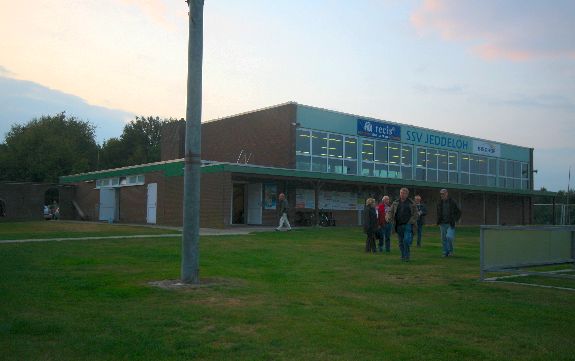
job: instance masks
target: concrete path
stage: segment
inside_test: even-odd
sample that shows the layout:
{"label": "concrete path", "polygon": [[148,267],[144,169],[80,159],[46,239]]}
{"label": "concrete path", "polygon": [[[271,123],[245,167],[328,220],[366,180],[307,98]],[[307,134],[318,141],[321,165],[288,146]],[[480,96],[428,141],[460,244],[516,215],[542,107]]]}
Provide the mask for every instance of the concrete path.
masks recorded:
{"label": "concrete path", "polygon": [[[0,244],[7,243],[45,242],[50,241],[70,241],[85,240],[120,239],[149,238],[182,237],[182,233],[172,233],[168,234],[144,235],[129,235],[107,236],[76,237],[66,238],[55,238],[33,239],[7,240],[0,240]],[[245,235],[256,232],[271,232],[275,230],[275,227],[245,226],[236,226],[224,229],[202,228],[200,230],[200,236],[211,236],[234,235]],[[130,224],[118,224],[118,226],[133,226],[154,228],[174,230],[182,232],[182,227],[174,227],[150,225]]]}

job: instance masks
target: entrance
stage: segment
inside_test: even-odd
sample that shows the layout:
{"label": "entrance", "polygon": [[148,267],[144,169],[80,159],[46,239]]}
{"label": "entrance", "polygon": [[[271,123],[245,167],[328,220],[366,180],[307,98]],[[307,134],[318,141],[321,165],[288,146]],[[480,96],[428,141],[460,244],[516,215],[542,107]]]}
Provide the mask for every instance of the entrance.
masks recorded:
{"label": "entrance", "polygon": [[235,183],[233,184],[232,207],[232,217],[231,224],[246,224],[245,217],[245,184]]}
{"label": "entrance", "polygon": [[247,223],[254,225],[262,225],[262,183],[255,183],[253,184],[247,184]]}
{"label": "entrance", "polygon": [[105,221],[112,222],[117,220],[117,194],[115,188],[101,188],[100,191],[99,216],[99,221]]}
{"label": "entrance", "polygon": [[147,223],[151,224],[155,224],[156,222],[157,197],[157,183],[149,183],[147,186]]}

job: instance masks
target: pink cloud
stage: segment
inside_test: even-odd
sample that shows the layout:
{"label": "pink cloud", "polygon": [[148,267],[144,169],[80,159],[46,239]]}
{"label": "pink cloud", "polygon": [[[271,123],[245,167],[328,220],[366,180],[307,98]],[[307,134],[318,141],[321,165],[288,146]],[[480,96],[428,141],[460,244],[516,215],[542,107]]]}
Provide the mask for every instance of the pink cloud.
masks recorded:
{"label": "pink cloud", "polygon": [[122,3],[137,8],[145,15],[161,26],[170,30],[174,30],[174,25],[168,21],[168,13],[166,5],[163,0],[118,0]]}
{"label": "pink cloud", "polygon": [[511,61],[525,61],[537,59],[553,59],[560,58],[575,59],[575,23],[571,20],[575,11],[575,2],[568,0],[555,0],[552,4],[536,0],[477,1],[463,0],[423,0],[422,4],[413,12],[410,21],[421,36],[438,33],[444,40],[464,42],[468,43],[471,51],[486,60],[504,59]]}

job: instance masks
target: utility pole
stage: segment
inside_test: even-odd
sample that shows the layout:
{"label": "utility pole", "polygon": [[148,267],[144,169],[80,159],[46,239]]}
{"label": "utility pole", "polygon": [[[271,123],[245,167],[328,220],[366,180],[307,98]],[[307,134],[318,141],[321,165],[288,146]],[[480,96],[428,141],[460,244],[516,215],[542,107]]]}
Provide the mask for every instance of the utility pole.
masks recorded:
{"label": "utility pole", "polygon": [[201,116],[202,94],[202,67],[203,45],[203,12],[204,0],[187,0],[189,8],[189,29],[188,62],[187,95],[185,155],[184,182],[183,226],[182,247],[181,282],[186,283],[199,284],[199,227],[200,193],[201,141]]}

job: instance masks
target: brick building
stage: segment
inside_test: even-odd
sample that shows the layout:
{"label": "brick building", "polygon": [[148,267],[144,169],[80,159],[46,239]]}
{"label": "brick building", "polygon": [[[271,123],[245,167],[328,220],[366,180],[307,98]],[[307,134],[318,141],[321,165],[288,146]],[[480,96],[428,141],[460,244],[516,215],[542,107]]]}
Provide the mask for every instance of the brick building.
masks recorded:
{"label": "brick building", "polygon": [[[433,223],[440,189],[447,188],[463,210],[461,224],[529,224],[532,219],[532,197],[537,194],[552,195],[548,192],[533,191],[533,149],[348,114],[292,103],[281,105],[202,123],[201,223],[202,227],[224,227],[236,224],[254,224],[271,225],[276,223],[276,197],[281,192],[286,193],[291,207],[290,219],[297,225],[313,223],[323,211],[339,225],[358,225],[365,198],[372,196],[379,198],[386,193],[396,199],[402,186],[409,187],[411,196],[420,194],[429,208],[427,223]],[[94,220],[177,225],[182,224],[183,162],[185,122],[169,123],[162,131],[162,162],[61,177],[61,183],[76,186],[74,198],[82,212]]]}

